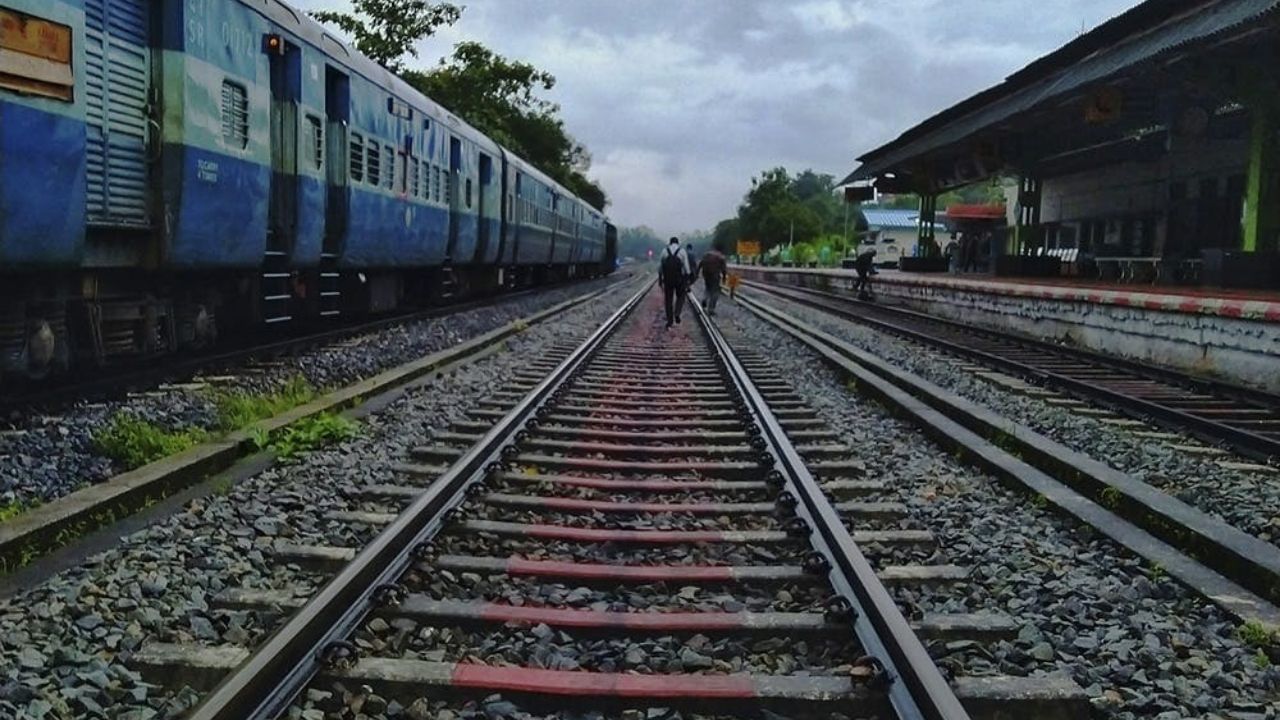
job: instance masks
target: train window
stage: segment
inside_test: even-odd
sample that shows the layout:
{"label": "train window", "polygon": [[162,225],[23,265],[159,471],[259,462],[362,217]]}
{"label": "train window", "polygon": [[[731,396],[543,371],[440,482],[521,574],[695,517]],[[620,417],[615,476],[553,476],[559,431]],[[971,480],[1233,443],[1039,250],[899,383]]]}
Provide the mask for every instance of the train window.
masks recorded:
{"label": "train window", "polygon": [[375,142],[370,142],[367,148],[366,159],[367,176],[369,184],[376,187],[381,185],[381,153],[380,146]]}
{"label": "train window", "polygon": [[324,147],[323,130],[323,126],[320,118],[312,115],[307,115],[306,118],[313,164],[316,170],[322,169],[323,165],[323,151]]}
{"label": "train window", "polygon": [[438,165],[433,167],[434,200],[437,202],[441,202],[443,193],[443,185],[444,181],[441,176],[441,169]]}
{"label": "train window", "polygon": [[242,150],[248,147],[248,108],[247,93],[245,87],[225,79],[222,84],[221,99],[221,127],[224,144],[233,149]]}
{"label": "train window", "polygon": [[472,208],[472,180],[468,178],[465,184],[465,199],[467,208]]}
{"label": "train window", "polygon": [[394,150],[390,145],[385,145],[383,152],[383,167],[386,168],[383,181],[384,187],[388,189],[393,189],[395,185],[394,179],[396,171],[395,154]]}
{"label": "train window", "polygon": [[445,202],[452,206],[453,202],[452,191],[452,177],[450,172],[445,171],[442,169],[441,175],[443,182],[443,194]]}
{"label": "train window", "polygon": [[420,171],[421,167],[417,161],[410,158],[406,158],[406,163],[412,163],[412,167],[411,174],[412,178],[411,183],[412,196],[417,197],[420,195],[421,183]]}
{"label": "train window", "polygon": [[363,137],[357,133],[352,133],[350,143],[350,173],[352,181],[357,182],[362,182],[364,178],[364,159],[365,153]]}

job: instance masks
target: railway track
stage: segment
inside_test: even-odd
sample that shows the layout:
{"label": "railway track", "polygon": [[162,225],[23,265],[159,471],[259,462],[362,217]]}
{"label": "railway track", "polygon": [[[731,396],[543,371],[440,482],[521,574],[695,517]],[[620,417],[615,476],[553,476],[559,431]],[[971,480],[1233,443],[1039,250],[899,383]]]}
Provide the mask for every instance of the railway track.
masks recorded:
{"label": "railway track", "polygon": [[154,386],[172,380],[190,377],[202,371],[233,366],[256,360],[268,360],[295,355],[318,347],[403,324],[425,321],[477,309],[542,292],[556,286],[546,286],[505,294],[351,323],[283,339],[273,335],[255,336],[234,347],[206,352],[184,354],[72,374],[65,378],[36,383],[5,379],[0,388],[0,425],[7,418],[36,409],[47,410],[79,401],[115,397],[134,389]]}
{"label": "railway track", "polygon": [[1227,446],[1240,454],[1266,463],[1280,460],[1280,395],[1185,374],[1180,372],[948,320],[905,309],[873,304],[818,290],[749,281],[745,284],[756,290],[793,301],[896,335],[913,340],[1106,406],[1123,413],[1193,435],[1209,443]]}
{"label": "railway track", "polygon": [[[899,594],[964,582],[965,570],[944,563],[932,534],[912,527],[906,511],[884,484],[863,476],[857,459],[763,358],[737,354],[704,316],[666,332],[659,318],[660,296],[646,288],[579,345],[536,359],[462,421],[414,452],[387,483],[351,489],[359,508],[330,518],[360,529],[364,547],[276,546],[279,561],[309,565],[326,583],[304,602],[292,588],[224,591],[214,602],[222,607],[293,614],[258,648],[149,645],[133,661],[152,677],[183,682],[227,673],[190,717],[201,720],[267,718],[312,712],[341,718],[357,695],[365,714],[376,717],[390,699],[428,714],[438,698],[505,696],[559,717],[587,710],[631,709],[623,717],[664,718],[664,708],[686,708],[712,716],[758,716],[762,708],[804,718],[1079,717],[1088,710],[1080,689],[1064,677],[945,677],[928,652],[937,642],[1011,637],[1019,625],[1001,615],[903,616]],[[570,657],[555,650],[565,643],[581,650]]]}

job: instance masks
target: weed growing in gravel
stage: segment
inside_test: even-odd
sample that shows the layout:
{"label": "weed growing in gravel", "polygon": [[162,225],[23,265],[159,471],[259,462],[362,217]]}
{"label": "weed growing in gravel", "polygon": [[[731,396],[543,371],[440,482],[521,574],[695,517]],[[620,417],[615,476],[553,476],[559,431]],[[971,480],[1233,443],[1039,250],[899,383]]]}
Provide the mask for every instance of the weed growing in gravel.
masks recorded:
{"label": "weed growing in gravel", "polygon": [[1276,630],[1258,621],[1249,621],[1238,628],[1237,632],[1241,640],[1248,645],[1261,649],[1270,645],[1276,641]]}
{"label": "weed growing in gravel", "polygon": [[202,442],[207,435],[203,430],[195,429],[170,430],[127,413],[120,412],[116,414],[106,426],[92,434],[93,445],[99,453],[114,460],[126,468],[132,470],[154,461],[186,450]]}
{"label": "weed growing in gravel", "polygon": [[323,413],[302,420],[287,427],[274,436],[271,447],[281,459],[292,459],[301,453],[355,437],[359,430],[359,424],[355,421],[333,413]]}
{"label": "weed growing in gravel", "polygon": [[317,396],[316,388],[303,377],[299,375],[292,377],[281,389],[267,393],[252,393],[240,391],[221,392],[214,395],[213,400],[217,415],[216,426],[221,431],[230,432],[243,428],[261,420],[269,418],[309,402]]}
{"label": "weed growing in gravel", "polygon": [[1261,649],[1258,649],[1254,656],[1254,663],[1257,668],[1261,670],[1264,670],[1271,666],[1271,660],[1267,653]]}
{"label": "weed growing in gravel", "polygon": [[39,503],[30,503],[15,499],[0,506],[0,523],[4,522],[18,516],[32,508]]}
{"label": "weed growing in gravel", "polygon": [[1101,498],[1103,505],[1110,509],[1114,510],[1119,506],[1121,498],[1121,493],[1116,487],[1106,487],[1101,493]]}

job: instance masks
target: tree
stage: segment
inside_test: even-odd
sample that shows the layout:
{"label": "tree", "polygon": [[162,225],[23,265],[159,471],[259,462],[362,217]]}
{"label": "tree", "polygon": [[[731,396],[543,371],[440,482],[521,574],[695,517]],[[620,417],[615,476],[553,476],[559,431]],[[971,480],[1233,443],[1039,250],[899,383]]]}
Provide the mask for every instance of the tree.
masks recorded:
{"label": "tree", "polygon": [[508,59],[473,41],[457,44],[451,59],[442,59],[438,67],[428,72],[412,71],[403,73],[404,79],[417,89],[467,120],[471,124],[542,170],[597,209],[603,210],[608,202],[605,192],[585,175],[591,164],[590,154],[567,131],[559,114],[559,106],[540,97],[539,92],[552,90],[556,81],[554,76],[525,62]]}
{"label": "tree", "polygon": [[650,227],[643,226],[620,228],[618,232],[618,253],[619,257],[647,258],[649,251],[656,253],[664,247],[666,243]]}
{"label": "tree", "polygon": [[451,26],[460,18],[463,8],[448,2],[432,2],[428,0],[353,0],[353,12],[319,11],[312,14],[320,22],[335,25],[353,38],[356,49],[393,72],[403,71],[402,58],[408,55],[416,58],[418,54],[414,45],[418,40],[431,35],[441,26]]}
{"label": "tree", "polygon": [[463,9],[451,3],[428,0],[353,0],[353,13],[325,11],[313,14],[319,20],[336,26],[353,37],[356,48],[399,75],[418,90],[458,114],[470,124],[532,163],[570,191],[603,212],[609,201],[603,188],[585,176],[591,165],[591,154],[566,131],[558,105],[541,98],[538,93],[553,89],[555,77],[527,63],[507,59],[474,42],[458,43],[452,56],[430,71],[407,70],[400,60],[406,56],[418,57],[413,43],[458,20]]}

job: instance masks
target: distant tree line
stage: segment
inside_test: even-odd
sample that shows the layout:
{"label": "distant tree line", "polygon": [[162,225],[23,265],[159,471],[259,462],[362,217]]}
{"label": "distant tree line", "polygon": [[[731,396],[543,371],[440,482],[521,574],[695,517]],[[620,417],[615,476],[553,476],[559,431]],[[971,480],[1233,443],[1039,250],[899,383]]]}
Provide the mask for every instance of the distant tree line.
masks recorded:
{"label": "distant tree line", "polygon": [[605,191],[587,176],[592,161],[589,152],[568,133],[561,118],[559,106],[542,98],[539,93],[553,89],[556,77],[525,62],[508,59],[474,42],[458,43],[452,55],[430,70],[407,69],[403,58],[418,56],[414,43],[459,20],[465,8],[446,2],[427,0],[353,0],[351,13],[328,11],[313,13],[317,20],[335,26],[350,36],[358,50],[397,74],[413,86],[540,169],[602,212],[609,202]]}
{"label": "distant tree line", "polygon": [[720,245],[729,253],[733,253],[739,240],[758,241],[765,255],[776,254],[786,246],[798,255],[798,259],[822,256],[839,256],[845,253],[856,233],[857,215],[854,208],[846,207],[836,190],[833,176],[806,169],[793,177],[785,168],[778,167],[763,172],[751,180],[751,187],[744,197],[735,217],[719,221],[710,234],[711,242]]}

